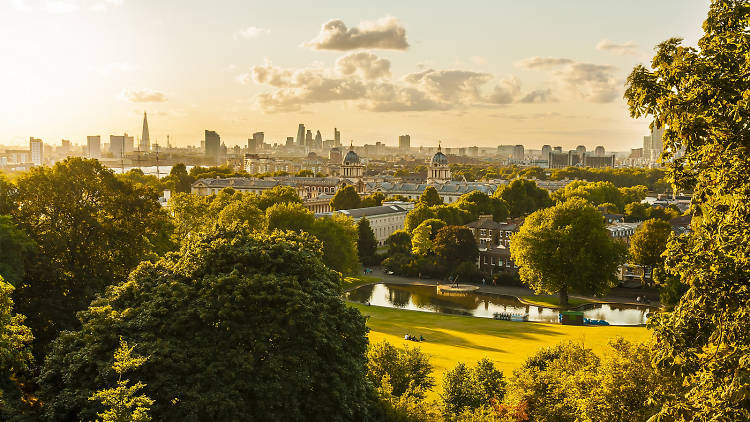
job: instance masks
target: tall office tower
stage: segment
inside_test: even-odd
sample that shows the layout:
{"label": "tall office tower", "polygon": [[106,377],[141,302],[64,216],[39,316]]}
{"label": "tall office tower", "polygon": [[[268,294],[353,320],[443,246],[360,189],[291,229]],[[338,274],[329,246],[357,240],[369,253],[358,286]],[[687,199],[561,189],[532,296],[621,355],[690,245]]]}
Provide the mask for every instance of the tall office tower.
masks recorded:
{"label": "tall office tower", "polygon": [[400,135],[398,139],[399,143],[399,149],[403,152],[408,152],[410,149],[410,135],[406,134],[404,135]]}
{"label": "tall office tower", "polygon": [[552,150],[552,147],[549,145],[543,145],[542,149],[541,150],[541,159],[545,160],[549,160],[549,155]]}
{"label": "tall office tower", "polygon": [[296,139],[296,144],[299,146],[304,146],[305,144],[305,125],[303,124],[299,124]]}
{"label": "tall office tower", "polygon": [[602,146],[597,146],[595,149],[595,156],[599,157],[603,157],[605,154],[605,148]]}
{"label": "tall office tower", "polygon": [[304,141],[304,146],[308,147],[309,149],[312,145],[313,141],[313,136],[311,130],[307,130],[306,133]]}
{"label": "tall office tower", "polygon": [[69,140],[63,139],[62,138],[60,147],[56,150],[58,154],[63,156],[68,157],[71,152],[72,148],[71,141]]}
{"label": "tall office tower", "polygon": [[44,145],[42,140],[34,137],[30,137],[30,149],[31,161],[33,165],[39,166],[43,164],[44,158]]}
{"label": "tall office tower", "polygon": [[322,135],[320,131],[318,130],[316,133],[314,140],[314,148],[319,149],[323,148],[322,147]]}
{"label": "tall office tower", "polygon": [[149,151],[151,146],[150,142],[150,138],[146,112],[144,112],[143,122],[142,135],[139,146],[140,151],[147,152]]}
{"label": "tall office tower", "polygon": [[336,148],[341,146],[341,136],[340,131],[336,128],[334,128],[334,138]]}
{"label": "tall office tower", "polygon": [[653,128],[649,136],[644,136],[643,141],[643,159],[652,163],[656,163],[661,155],[663,148],[663,143],[662,139],[664,131],[664,127],[659,129]]}
{"label": "tall office tower", "polygon": [[214,131],[209,130],[205,130],[205,156],[214,160],[218,162],[220,157],[221,145],[220,137],[218,133]]}
{"label": "tall office tower", "polygon": [[132,136],[128,136],[126,132],[124,135],[110,135],[110,141],[109,152],[116,158],[120,158],[124,156],[128,153],[133,152],[133,142],[134,138]]}
{"label": "tall office tower", "polygon": [[554,151],[557,152],[562,152],[562,147],[560,146],[556,146],[555,148],[554,146]]}
{"label": "tall office tower", "polygon": [[525,156],[525,151],[524,146],[519,144],[514,146],[512,155],[513,159],[519,161],[524,160]]}
{"label": "tall office tower", "polygon": [[93,158],[97,159],[101,157],[101,137],[98,135],[94,136],[87,136],[87,158]]}
{"label": "tall office tower", "polygon": [[586,151],[586,147],[582,145],[578,145],[580,146],[577,146],[575,151],[578,153],[582,161],[582,157],[585,155]]}
{"label": "tall office tower", "polygon": [[264,141],[264,132],[255,132],[250,140],[248,140],[248,148],[250,153],[255,153],[263,149]]}
{"label": "tall office tower", "polygon": [[290,147],[294,145],[295,141],[295,138],[293,137],[287,137],[286,140],[286,147]]}

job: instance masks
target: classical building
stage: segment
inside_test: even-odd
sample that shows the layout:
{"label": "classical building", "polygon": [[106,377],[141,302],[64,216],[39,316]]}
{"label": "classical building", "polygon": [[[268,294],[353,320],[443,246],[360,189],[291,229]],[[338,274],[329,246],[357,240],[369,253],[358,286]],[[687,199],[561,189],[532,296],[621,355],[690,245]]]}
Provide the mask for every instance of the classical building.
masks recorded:
{"label": "classical building", "polygon": [[353,145],[350,145],[350,149],[345,156],[342,162],[341,169],[341,176],[357,182],[361,181],[364,176],[364,165],[361,163],[360,158],[354,150]]}
{"label": "classical building", "polygon": [[301,199],[306,200],[314,199],[323,194],[333,195],[341,188],[348,185],[355,185],[352,181],[335,177],[305,177],[284,176],[261,179],[242,177],[216,178],[209,178],[199,179],[191,185],[191,193],[203,196],[217,194],[223,189],[230,187],[237,191],[250,193],[261,194],[265,191],[277,186],[290,186],[295,188]]}
{"label": "classical building", "polygon": [[499,185],[498,183],[473,182],[449,181],[439,184],[412,183],[390,182],[369,182],[365,183],[364,188],[365,192],[369,194],[376,192],[384,193],[385,197],[396,196],[402,196],[411,200],[417,200],[428,186],[433,186],[440,196],[444,203],[448,204],[454,202],[463,195],[473,191],[478,190],[489,195],[493,194]]}
{"label": "classical building", "polygon": [[428,162],[428,173],[427,184],[439,184],[447,182],[451,180],[451,173],[447,156],[442,152],[440,144],[437,151]]}
{"label": "classical building", "polygon": [[[384,245],[387,238],[394,232],[404,228],[404,221],[409,210],[399,205],[391,204],[386,204],[381,206],[335,211],[335,213],[345,215],[351,217],[356,222],[362,218],[366,218],[370,224],[376,239],[378,246]],[[334,213],[320,213],[316,216],[323,217]]]}

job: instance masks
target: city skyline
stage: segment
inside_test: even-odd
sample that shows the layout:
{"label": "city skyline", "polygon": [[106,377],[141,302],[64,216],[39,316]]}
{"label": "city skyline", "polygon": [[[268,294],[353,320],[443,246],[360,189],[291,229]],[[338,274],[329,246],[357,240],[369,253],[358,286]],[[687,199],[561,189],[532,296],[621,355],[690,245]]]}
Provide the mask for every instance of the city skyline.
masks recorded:
{"label": "city skyline", "polygon": [[[296,4],[293,10],[263,5],[239,8],[231,0],[213,6],[197,3],[183,9],[171,2],[149,4],[131,1],[16,1],[0,2],[0,48],[13,65],[0,70],[9,92],[0,110],[6,118],[0,130],[0,144],[25,145],[31,135],[54,145],[64,138],[84,145],[88,136],[142,132],[142,112],[148,112],[151,143],[165,144],[168,133],[173,146],[199,145],[205,129],[216,130],[228,146],[245,144],[253,132],[264,131],[266,142],[284,143],[299,123],[331,140],[334,126],[343,133],[341,142],[398,144],[398,135],[411,134],[411,146],[443,145],[492,147],[502,144],[522,144],[533,150],[547,144],[571,148],[581,144],[622,151],[641,146],[649,121],[629,119],[622,95],[624,79],[635,64],[646,62],[654,45],[673,35],[683,36],[688,44],[695,44],[707,5],[705,1],[638,2],[621,6],[579,1],[577,8],[556,4],[485,3],[474,8],[441,8],[425,15],[424,7],[385,2],[357,11],[339,4],[320,6]],[[205,18],[205,31],[191,34],[186,23]],[[476,26],[482,26],[483,39],[476,38]]]}

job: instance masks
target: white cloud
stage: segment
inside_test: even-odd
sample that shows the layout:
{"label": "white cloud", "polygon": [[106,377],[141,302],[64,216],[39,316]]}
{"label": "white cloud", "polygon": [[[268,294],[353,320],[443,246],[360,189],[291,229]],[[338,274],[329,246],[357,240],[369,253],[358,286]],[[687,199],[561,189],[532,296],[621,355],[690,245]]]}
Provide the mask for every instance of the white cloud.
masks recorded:
{"label": "white cloud", "polygon": [[554,97],[552,95],[552,89],[539,89],[530,92],[523,96],[519,101],[521,103],[545,103],[554,101]]}
{"label": "white cloud", "polygon": [[29,12],[33,11],[33,7],[30,5],[28,0],[10,0],[11,6],[15,9],[22,12]]}
{"label": "white cloud", "polygon": [[302,44],[316,50],[331,50],[346,51],[360,49],[377,49],[406,50],[409,46],[406,37],[406,30],[395,17],[386,17],[373,21],[360,22],[359,26],[349,28],[341,19],[334,19],[323,24],[320,32],[314,39]]}
{"label": "white cloud", "polygon": [[597,50],[607,51],[613,54],[618,55],[638,55],[638,45],[632,41],[628,41],[623,43],[616,43],[607,39],[602,39],[596,46]]}
{"label": "white cloud", "polygon": [[[614,101],[621,93],[623,82],[615,77],[616,67],[609,65],[603,65],[579,62],[566,58],[544,57],[531,57],[518,62],[517,65],[529,69],[546,71],[552,76],[559,89],[573,99],[581,99],[585,101],[597,103],[605,103]],[[525,102],[551,101],[551,92],[538,92],[529,94],[520,101]]]}
{"label": "white cloud", "polygon": [[250,26],[242,29],[234,33],[234,39],[249,39],[256,38],[261,35],[270,34],[270,29],[259,28],[254,26]]}
{"label": "white cloud", "polygon": [[146,88],[140,89],[125,89],[120,93],[119,98],[125,101],[136,103],[163,102],[167,101],[166,93]]}
{"label": "white cloud", "polygon": [[341,57],[336,60],[335,66],[336,70],[339,74],[347,76],[356,74],[365,79],[379,79],[391,76],[390,67],[390,61],[380,57],[370,52],[354,52]]}

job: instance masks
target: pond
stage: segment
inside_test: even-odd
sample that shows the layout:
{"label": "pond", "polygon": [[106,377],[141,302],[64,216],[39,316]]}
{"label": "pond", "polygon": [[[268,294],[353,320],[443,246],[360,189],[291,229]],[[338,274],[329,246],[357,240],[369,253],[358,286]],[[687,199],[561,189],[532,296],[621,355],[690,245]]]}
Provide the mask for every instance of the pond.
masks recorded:
{"label": "pond", "polygon": [[[528,321],[554,323],[558,323],[558,310],[534,305],[526,305],[513,296],[494,295],[478,293],[448,294],[438,293],[435,286],[380,283],[358,287],[344,295],[347,300],[379,306],[411,310],[488,318],[493,318],[495,313],[528,315]],[[575,309],[584,312],[584,317],[595,320],[603,320],[612,325],[641,325],[646,323],[649,312],[655,311],[659,308],[645,306],[618,304],[591,304]]]}

